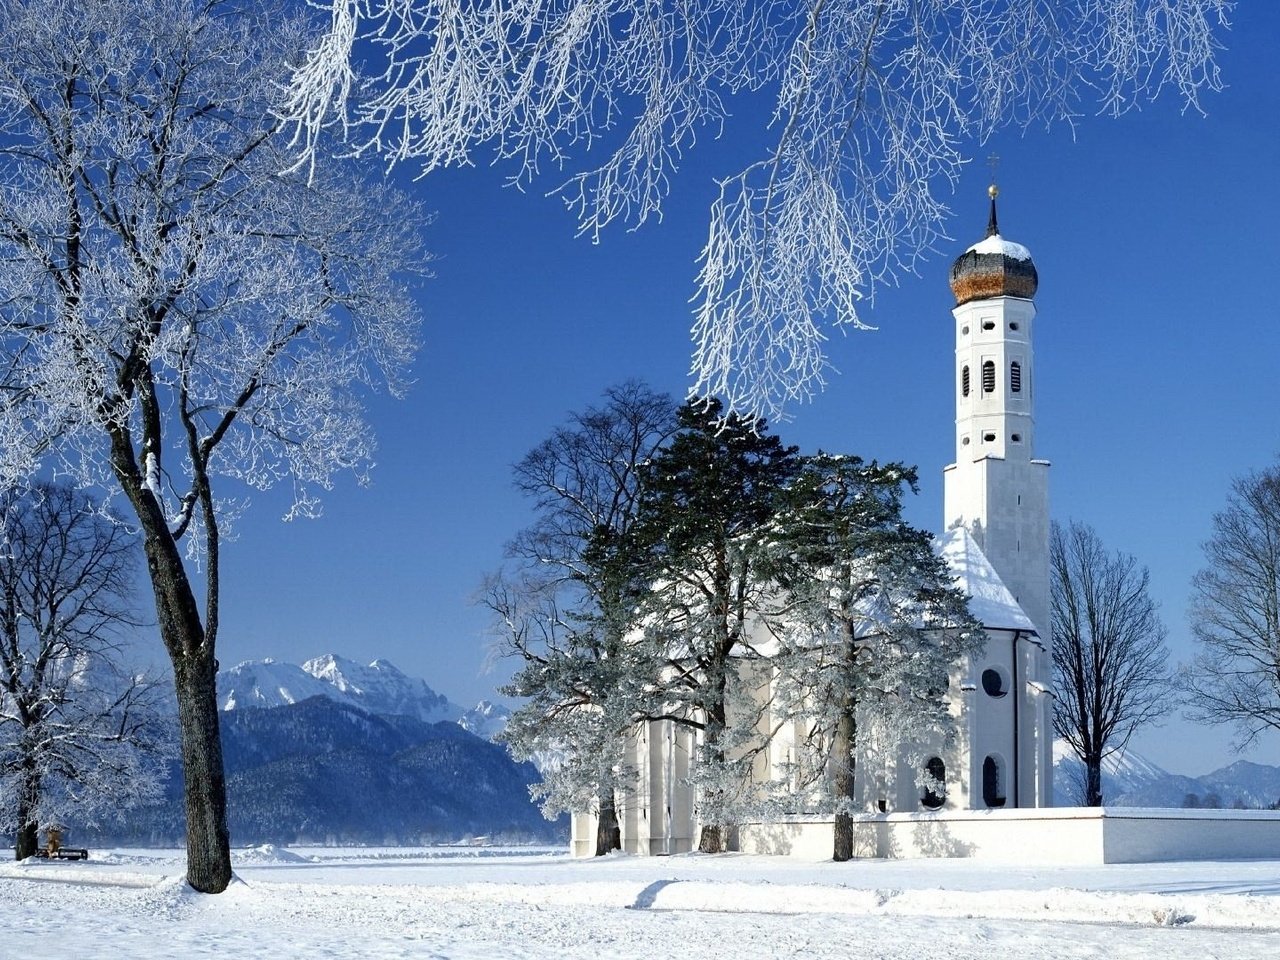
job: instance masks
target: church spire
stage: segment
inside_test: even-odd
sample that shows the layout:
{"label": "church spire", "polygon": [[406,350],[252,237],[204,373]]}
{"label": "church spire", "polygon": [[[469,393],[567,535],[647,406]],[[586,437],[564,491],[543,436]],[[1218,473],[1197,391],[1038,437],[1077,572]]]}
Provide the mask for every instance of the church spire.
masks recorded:
{"label": "church spire", "polygon": [[986,161],[991,171],[991,180],[988,189],[988,194],[990,198],[990,212],[986,235],[987,238],[999,235],[999,231],[996,204],[996,199],[1000,193],[996,180],[997,170],[1000,158],[997,153],[991,153]]}

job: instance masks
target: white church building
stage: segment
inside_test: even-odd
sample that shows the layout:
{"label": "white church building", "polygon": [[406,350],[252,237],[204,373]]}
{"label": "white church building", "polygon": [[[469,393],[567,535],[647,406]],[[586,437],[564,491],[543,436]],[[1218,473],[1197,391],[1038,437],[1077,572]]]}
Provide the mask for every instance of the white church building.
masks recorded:
{"label": "white church building", "polygon": [[[1050,632],[1048,461],[1035,457],[1035,378],[1033,344],[1038,276],[1028,248],[1000,236],[993,184],[986,237],[959,256],[951,267],[955,348],[955,462],[945,467],[943,521],[937,544],[988,637],[983,651],[955,665],[947,697],[953,730],[924,755],[923,766],[943,790],[928,789],[905,757],[882,757],[860,744],[855,769],[855,801],[865,813],[855,819],[855,856],[978,856],[1072,863],[1167,859],[1174,855],[1233,856],[1263,855],[1262,846],[1280,857],[1280,830],[1274,813],[1228,811],[1122,811],[1103,808],[1053,808],[1052,640]],[[689,776],[696,748],[693,731],[664,720],[643,724],[627,745],[639,782],[618,803],[622,849],[640,855],[678,854],[697,848],[699,825]],[[736,826],[730,844],[743,852],[790,854],[822,859],[832,856],[833,818],[793,816]],[[792,723],[777,726],[752,778],[784,780],[794,744],[803,733]],[[595,853],[596,818],[588,812],[572,817],[571,852],[582,857]],[[1207,832],[1207,815],[1238,814]]]}

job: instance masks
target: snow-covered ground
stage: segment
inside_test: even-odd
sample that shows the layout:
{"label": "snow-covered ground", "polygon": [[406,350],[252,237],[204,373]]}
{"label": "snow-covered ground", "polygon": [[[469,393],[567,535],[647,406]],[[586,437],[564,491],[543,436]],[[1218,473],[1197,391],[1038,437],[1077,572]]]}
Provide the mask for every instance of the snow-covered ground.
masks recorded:
{"label": "snow-covered ground", "polygon": [[1262,861],[1028,868],[960,860],[823,862],[735,855],[571,860],[557,850],[486,848],[259,848],[236,851],[237,883],[216,898],[194,894],[182,881],[182,855],[177,851],[99,850],[88,863],[17,863],[0,867],[0,959],[41,955],[150,958],[191,957],[422,958],[591,958],[681,958],[904,958],[1182,958],[1238,960],[1280,956],[1280,861]]}

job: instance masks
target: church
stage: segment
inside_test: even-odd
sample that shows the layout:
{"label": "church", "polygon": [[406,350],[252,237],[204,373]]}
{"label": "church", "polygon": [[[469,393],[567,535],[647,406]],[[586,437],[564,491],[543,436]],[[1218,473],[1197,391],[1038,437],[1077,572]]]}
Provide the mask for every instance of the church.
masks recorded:
{"label": "church", "polygon": [[[938,742],[924,761],[930,779],[942,788],[921,788],[921,774],[900,757],[884,759],[859,746],[854,787],[859,807],[871,818],[905,813],[934,816],[949,812],[1048,807],[1052,802],[1052,694],[1050,686],[1048,461],[1035,457],[1033,343],[1037,273],[1028,248],[1002,238],[997,221],[997,188],[992,184],[987,235],[960,255],[951,268],[955,349],[955,462],[944,468],[943,533],[935,540],[988,637],[984,650],[955,665],[948,697],[952,735]],[[690,852],[697,844],[696,802],[687,781],[696,747],[691,731],[667,721],[652,721],[637,731],[627,749],[640,780],[618,809],[623,849],[636,855]],[[780,725],[763,755],[761,779],[782,778],[797,735],[793,725]],[[572,847],[577,856],[593,853],[596,824],[591,813],[578,813],[572,819]],[[740,826],[738,848],[778,851],[768,824]]]}

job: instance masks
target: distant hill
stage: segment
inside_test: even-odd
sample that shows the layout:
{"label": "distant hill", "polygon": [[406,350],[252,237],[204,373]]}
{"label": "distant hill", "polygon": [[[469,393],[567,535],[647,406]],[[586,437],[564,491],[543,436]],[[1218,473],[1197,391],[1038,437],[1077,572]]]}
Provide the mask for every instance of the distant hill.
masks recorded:
{"label": "distant hill", "polygon": [[[1267,808],[1280,801],[1280,766],[1238,761],[1200,777],[1189,777],[1169,773],[1131,750],[1110,755],[1104,762],[1102,776],[1103,795],[1106,806],[1135,807],[1172,807],[1197,806]],[[1062,740],[1054,744],[1054,799],[1057,806],[1079,805],[1083,795],[1083,766]]]}
{"label": "distant hill", "polygon": [[[539,778],[533,765],[514,762],[504,748],[470,733],[456,722],[429,722],[410,716],[381,716],[328,696],[315,696],[295,703],[225,711],[222,718],[222,736],[228,787],[229,825],[233,843],[408,844],[457,841],[481,835],[502,841],[558,842],[567,838],[567,821],[547,822],[529,798],[528,787]],[[113,838],[151,843],[175,842],[184,832],[178,772],[170,778],[168,803],[151,811],[139,811],[127,836],[113,829]]]}

